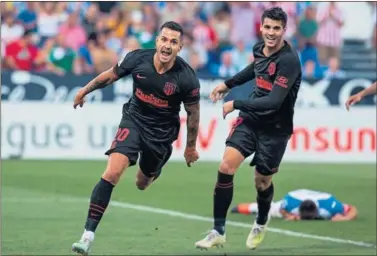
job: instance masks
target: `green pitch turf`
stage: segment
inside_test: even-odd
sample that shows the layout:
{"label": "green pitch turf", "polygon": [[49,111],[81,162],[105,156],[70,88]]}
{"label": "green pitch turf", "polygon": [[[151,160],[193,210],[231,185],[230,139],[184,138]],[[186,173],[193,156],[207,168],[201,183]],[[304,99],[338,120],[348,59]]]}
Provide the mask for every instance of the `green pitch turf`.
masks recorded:
{"label": "green pitch turf", "polygon": [[[161,178],[146,191],[140,191],[134,186],[136,167],[129,169],[115,190],[111,199],[121,203],[109,207],[96,233],[96,238],[91,255],[278,255],[376,255],[376,249],[344,243],[291,236],[279,233],[268,232],[264,242],[256,251],[248,251],[245,246],[245,241],[250,229],[245,227],[227,226],[227,243],[224,248],[211,250],[207,252],[197,251],[194,247],[195,241],[203,238],[205,232],[211,228],[211,222],[195,219],[189,219],[187,213],[208,217],[212,217],[212,200],[218,164],[201,162],[188,169],[183,163],[168,163]],[[82,233],[88,205],[87,201],[95,183],[99,180],[106,163],[99,161],[10,161],[2,161],[2,255],[74,255],[70,250],[72,243],[78,240]],[[376,170],[374,165],[334,165],[316,164],[310,165],[284,164],[275,178],[275,200],[279,199],[288,191],[301,188],[320,190],[332,193],[341,201],[355,205],[359,211],[359,217],[356,221],[339,223],[323,222],[289,222],[281,220],[272,220],[269,227],[314,235],[376,244]],[[254,201],[256,196],[252,183],[252,170],[245,163],[237,174],[235,181],[235,194],[232,206],[242,202]],[[255,217],[229,214],[229,220],[251,224]],[[172,216],[165,212],[154,213],[156,207],[183,213],[182,216]],[[151,208],[135,208],[134,204],[146,206]]]}

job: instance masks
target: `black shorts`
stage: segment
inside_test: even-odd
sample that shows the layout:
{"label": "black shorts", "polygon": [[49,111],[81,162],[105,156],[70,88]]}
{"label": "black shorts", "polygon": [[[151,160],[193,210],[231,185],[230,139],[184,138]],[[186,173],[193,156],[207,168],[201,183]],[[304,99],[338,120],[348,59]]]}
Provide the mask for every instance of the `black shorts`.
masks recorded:
{"label": "black shorts", "polygon": [[270,129],[262,128],[247,122],[243,117],[238,117],[236,122],[226,141],[226,146],[232,147],[238,150],[246,158],[255,153],[250,165],[252,166],[256,166],[256,171],[261,174],[267,176],[271,175],[277,172],[285,152],[289,140],[292,135],[279,131],[279,128]]}
{"label": "black shorts", "polygon": [[109,150],[104,153],[108,155],[115,152],[123,154],[127,156],[130,162],[130,166],[134,166],[136,164],[140,153],[140,158],[139,165],[142,172],[148,177],[153,177],[159,175],[163,166],[165,165],[171,156],[173,148],[172,149],[172,144],[147,142],[143,139],[138,128],[130,118],[126,116],[124,116],[121,121],[116,135]]}

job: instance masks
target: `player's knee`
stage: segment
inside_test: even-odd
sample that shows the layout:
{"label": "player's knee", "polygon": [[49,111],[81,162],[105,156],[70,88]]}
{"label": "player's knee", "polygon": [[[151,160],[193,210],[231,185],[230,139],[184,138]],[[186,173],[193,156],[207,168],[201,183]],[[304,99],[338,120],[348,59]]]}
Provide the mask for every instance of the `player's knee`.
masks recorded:
{"label": "player's knee", "polygon": [[232,175],[236,172],[237,168],[237,166],[236,166],[230,161],[226,159],[223,159],[223,160],[220,165],[219,170],[220,172],[225,174]]}
{"label": "player's knee", "polygon": [[143,190],[142,191],[147,189],[150,184],[149,180],[138,180],[137,178],[136,182],[136,186],[139,190]]}
{"label": "player's knee", "polygon": [[258,192],[259,191],[263,191],[267,189],[271,184],[271,181],[260,179],[255,178],[255,186]]}
{"label": "player's knee", "polygon": [[102,178],[114,185],[115,185],[119,182],[122,172],[113,170],[106,170],[104,174],[103,173]]}
{"label": "player's knee", "polygon": [[245,158],[238,149],[235,148],[230,146],[227,146],[224,153],[223,159],[219,167],[219,171],[222,173],[230,175],[234,175],[236,171]]}
{"label": "player's knee", "polygon": [[137,179],[135,185],[136,183],[136,187],[140,190],[142,190],[142,191],[147,189],[148,185],[148,183],[144,180]]}
{"label": "player's knee", "polygon": [[139,169],[137,173],[136,180],[136,187],[140,190],[146,190],[150,184],[153,178],[150,178],[148,177]]}
{"label": "player's knee", "polygon": [[143,190],[142,191],[147,189],[148,186],[149,185],[145,183],[145,182],[137,180],[136,182],[136,186],[139,190]]}
{"label": "player's knee", "polygon": [[272,182],[272,176],[264,176],[260,174],[256,171],[255,174],[254,180],[257,191],[263,191],[270,187],[270,186]]}
{"label": "player's knee", "polygon": [[102,178],[115,185],[119,182],[120,178],[124,171],[129,165],[129,162],[128,157],[122,154],[115,152],[110,155],[106,169],[103,175],[102,174]]}

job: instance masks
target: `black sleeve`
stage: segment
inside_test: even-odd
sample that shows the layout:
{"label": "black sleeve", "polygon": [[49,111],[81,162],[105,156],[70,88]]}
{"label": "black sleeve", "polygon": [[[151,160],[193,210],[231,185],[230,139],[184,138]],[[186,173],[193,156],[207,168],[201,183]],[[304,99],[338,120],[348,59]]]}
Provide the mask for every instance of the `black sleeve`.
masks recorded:
{"label": "black sleeve", "polygon": [[200,100],[200,84],[199,80],[193,71],[187,72],[187,75],[183,76],[181,79],[183,86],[183,100],[182,100],[184,104],[194,104],[199,102]]}
{"label": "black sleeve", "polygon": [[137,66],[138,62],[141,57],[141,54],[139,49],[130,52],[124,57],[115,65],[113,69],[115,74],[120,78],[130,75],[133,69]]}
{"label": "black sleeve", "polygon": [[238,73],[231,78],[227,80],[224,82],[227,87],[231,89],[232,88],[242,85],[247,82],[254,79],[255,77],[255,73],[254,69],[255,65],[253,61],[252,63],[248,65],[248,66]]}
{"label": "black sleeve", "polygon": [[277,73],[276,78],[273,84],[272,91],[266,96],[249,100],[234,100],[234,108],[246,112],[251,112],[262,111],[275,110],[279,109],[290,89],[293,85],[299,75],[301,69],[300,65],[291,53],[282,57],[278,64],[277,69]]}

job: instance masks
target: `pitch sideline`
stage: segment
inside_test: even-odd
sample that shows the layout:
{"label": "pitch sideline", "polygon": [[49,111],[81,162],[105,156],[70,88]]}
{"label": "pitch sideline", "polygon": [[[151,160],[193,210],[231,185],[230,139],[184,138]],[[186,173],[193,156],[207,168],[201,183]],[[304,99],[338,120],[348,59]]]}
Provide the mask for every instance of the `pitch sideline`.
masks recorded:
{"label": "pitch sideline", "polygon": [[[207,222],[213,222],[212,218],[198,215],[194,214],[190,214],[178,211],[171,210],[159,208],[116,201],[109,202],[114,207],[126,209],[131,209],[146,212],[170,216],[190,220],[202,221]],[[375,244],[368,243],[360,241],[356,241],[344,239],[310,234],[287,230],[283,229],[273,228],[268,228],[269,232],[281,234],[288,236],[305,238],[324,241],[328,241],[341,244],[349,244],[361,247],[373,248],[377,248]],[[35,202],[52,201],[63,202],[61,201],[70,202],[89,202],[89,200],[87,199],[76,197],[57,197],[53,198],[3,198],[3,203],[4,201],[15,202]],[[251,229],[252,225],[246,223],[234,221],[227,221],[227,225],[236,227],[247,228]]]}
{"label": "pitch sideline", "polygon": [[[114,201],[110,203],[110,205],[121,208],[137,210],[141,211],[155,213],[164,215],[168,215],[174,217],[179,217],[185,219],[201,221],[209,222],[213,222],[212,218],[202,216],[193,214],[189,214],[182,212],[164,209],[147,206],[126,203]],[[346,244],[350,244],[362,247],[377,248],[375,244],[367,243],[360,241],[356,241],[337,238],[324,236],[314,235],[298,232],[281,229],[273,228],[267,228],[269,232],[283,234],[288,236],[299,237],[318,240],[326,241],[330,241],[336,243]],[[236,227],[249,228],[251,229],[252,225],[250,224],[234,221],[227,221],[227,225]]]}

